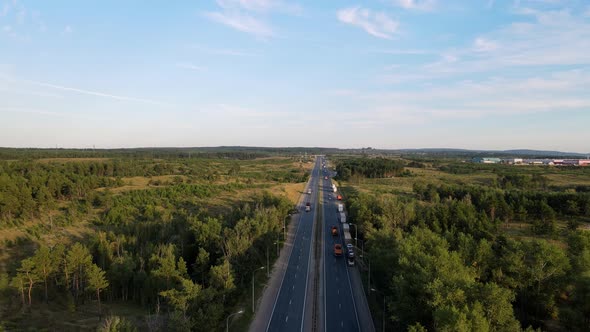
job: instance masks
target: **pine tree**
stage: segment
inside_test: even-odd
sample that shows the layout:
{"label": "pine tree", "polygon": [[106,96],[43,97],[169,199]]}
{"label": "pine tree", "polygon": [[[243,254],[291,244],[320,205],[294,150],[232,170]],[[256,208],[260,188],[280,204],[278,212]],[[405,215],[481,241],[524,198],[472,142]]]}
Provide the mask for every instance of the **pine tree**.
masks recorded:
{"label": "pine tree", "polygon": [[106,278],[105,273],[101,268],[94,264],[91,264],[88,269],[87,280],[88,284],[88,288],[91,290],[96,291],[97,298],[99,307],[99,317],[102,313],[101,309],[101,305],[100,292],[109,286],[109,282]]}

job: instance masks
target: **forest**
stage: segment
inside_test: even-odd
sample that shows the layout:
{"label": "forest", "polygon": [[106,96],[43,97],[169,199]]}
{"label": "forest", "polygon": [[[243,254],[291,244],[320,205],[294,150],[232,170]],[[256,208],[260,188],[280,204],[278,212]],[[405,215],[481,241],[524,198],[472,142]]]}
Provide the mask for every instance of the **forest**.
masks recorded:
{"label": "forest", "polygon": [[355,176],[360,176],[368,178],[381,178],[394,176],[407,175],[404,171],[405,162],[403,162],[381,157],[375,158],[348,158],[339,160],[335,169],[339,179],[347,180]]}
{"label": "forest", "polygon": [[[418,169],[412,169],[415,176],[407,180],[392,182],[388,179],[352,183],[342,182],[350,221],[358,226],[358,240],[363,246],[364,256],[359,262],[367,278],[367,265],[370,264],[371,289],[366,290],[371,299],[374,318],[378,322],[382,313],[388,330],[429,331],[509,331],[537,329],[545,331],[590,331],[590,194],[579,185],[577,191],[568,183],[556,186],[548,174],[561,172],[573,179],[574,175],[583,182],[588,180],[585,169],[569,170],[544,169],[539,170],[504,168],[485,174],[460,164],[460,168],[470,171],[473,177],[455,176],[456,182],[446,179],[443,172],[453,168],[446,165],[436,165],[420,174]],[[391,183],[410,184],[410,190],[390,189]]]}
{"label": "forest", "polygon": [[[70,158],[6,160],[0,162],[0,246],[4,249],[0,259],[0,330],[96,329],[107,331],[208,331],[221,329],[228,314],[243,303],[248,295],[251,272],[259,266],[276,257],[274,248],[282,243],[283,222],[293,208],[293,202],[277,188],[289,183],[303,185],[309,176],[300,159],[287,158],[252,160],[247,158],[221,159],[193,157],[189,158],[145,159],[121,158]],[[66,317],[81,316],[79,321],[65,323]]]}

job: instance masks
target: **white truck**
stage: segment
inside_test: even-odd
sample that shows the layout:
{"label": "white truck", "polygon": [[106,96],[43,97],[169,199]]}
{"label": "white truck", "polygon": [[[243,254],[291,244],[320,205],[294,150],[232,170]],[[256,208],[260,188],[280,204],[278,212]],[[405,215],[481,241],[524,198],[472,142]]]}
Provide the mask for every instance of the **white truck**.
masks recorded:
{"label": "white truck", "polygon": [[346,254],[347,262],[348,266],[354,266],[354,253],[352,245],[352,239],[348,228],[348,224],[344,224],[343,226],[344,230],[343,232],[344,236],[344,240],[346,249]]}
{"label": "white truck", "polygon": [[337,188],[335,184],[333,184],[332,187],[334,193],[338,192],[337,191]]}
{"label": "white truck", "polygon": [[346,216],[344,212],[340,212],[339,214],[339,218],[340,222],[344,224],[345,222],[346,224]]}
{"label": "white truck", "polygon": [[338,210],[338,212],[343,212],[344,210],[343,204],[338,204],[337,208]]}

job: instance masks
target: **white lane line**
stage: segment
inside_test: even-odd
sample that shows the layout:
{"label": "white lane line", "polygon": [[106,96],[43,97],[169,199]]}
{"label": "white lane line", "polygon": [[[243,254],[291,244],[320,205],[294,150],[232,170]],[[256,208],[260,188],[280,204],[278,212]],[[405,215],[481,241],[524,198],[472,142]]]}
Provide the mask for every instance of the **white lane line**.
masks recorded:
{"label": "white lane line", "polygon": [[[306,273],[307,274],[305,287],[305,291],[304,295],[302,312],[301,325],[300,331],[303,332],[304,326],[306,301],[308,288],[308,282],[310,278],[309,274],[311,262],[312,254],[313,236],[315,229],[313,226],[313,222],[318,212],[318,207],[317,209],[318,204],[315,204],[313,214],[311,225],[311,233],[309,242],[308,259],[308,263]],[[317,186],[317,182],[315,185]],[[319,171],[318,174],[319,176]]]}
{"label": "white lane line", "polygon": [[288,316],[286,316],[285,322],[289,321],[288,320]]}
{"label": "white lane line", "polygon": [[348,267],[346,264],[346,262],[343,262],[346,272],[350,290],[351,292],[351,296],[354,309],[357,326],[357,330],[360,330],[360,325],[357,308],[355,298],[354,293],[351,282]]}
{"label": "white lane line", "polygon": [[[285,270],[282,277],[280,286],[271,312],[270,318],[267,325],[266,330],[267,331],[269,330],[276,307],[278,300],[280,296],[285,277],[286,273],[287,273],[287,269],[285,269]],[[299,233],[300,227],[302,223],[302,214],[300,214],[299,217],[297,228],[296,232],[293,238],[293,243],[290,245],[294,246],[295,245],[295,241],[297,238],[297,234]],[[289,258],[287,262],[287,268],[288,266],[290,261],[293,256],[293,251],[290,252]],[[298,203],[302,206],[304,199],[300,197],[300,202]],[[298,267],[299,269],[299,264]]]}
{"label": "white lane line", "polygon": [[292,299],[290,299],[289,304],[290,306],[292,303]]}

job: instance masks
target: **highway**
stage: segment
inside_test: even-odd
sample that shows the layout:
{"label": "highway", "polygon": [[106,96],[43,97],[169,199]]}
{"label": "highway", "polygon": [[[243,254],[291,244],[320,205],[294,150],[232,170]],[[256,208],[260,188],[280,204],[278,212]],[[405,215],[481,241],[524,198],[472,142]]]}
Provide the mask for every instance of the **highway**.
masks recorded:
{"label": "highway", "polygon": [[[349,269],[355,269],[352,267],[348,267],[346,261],[346,247],[343,240],[343,234],[341,225],[337,215],[337,203],[336,198],[332,190],[332,184],[328,173],[324,174],[322,173],[320,189],[323,193],[322,206],[323,210],[324,224],[323,234],[324,238],[324,295],[325,303],[324,312],[325,316],[324,325],[324,331],[361,331],[358,314],[357,306],[353,292]],[[343,245],[343,255],[339,257],[335,257],[333,253],[333,247],[335,243],[339,243]],[[331,231],[332,226],[337,226],[339,231],[337,236],[332,236]],[[328,175],[328,180],[323,177]]]}
{"label": "highway", "polygon": [[[304,321],[311,318],[305,316],[305,309],[307,304],[309,306],[312,300],[308,294],[308,289],[312,277],[309,272],[311,259],[312,247],[312,232],[317,209],[318,184],[320,180],[321,172],[321,166],[320,159],[318,158],[312,171],[308,189],[312,190],[311,195],[304,199],[302,206],[299,207],[300,211],[300,219],[297,228],[290,257],[288,263],[280,288],[272,309],[271,318],[268,323],[266,331],[295,331],[299,332],[304,330]],[[304,211],[306,202],[311,202],[311,212]]]}

